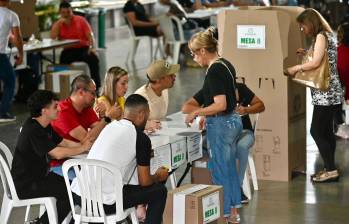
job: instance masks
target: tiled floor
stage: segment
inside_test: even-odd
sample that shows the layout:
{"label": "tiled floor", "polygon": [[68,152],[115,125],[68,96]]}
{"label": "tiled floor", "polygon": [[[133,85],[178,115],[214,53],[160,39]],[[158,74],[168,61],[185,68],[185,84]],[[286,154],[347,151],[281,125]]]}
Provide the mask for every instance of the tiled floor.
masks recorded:
{"label": "tiled floor", "polygon": [[[309,224],[336,223],[349,223],[349,179],[348,175],[349,171],[349,152],[348,148],[349,144],[346,140],[338,140],[336,157],[338,165],[342,173],[342,177],[338,183],[334,183],[313,185],[309,180],[309,176],[317,167],[321,167],[322,162],[319,158],[316,146],[310,136],[308,136],[307,159],[307,175],[301,175],[295,178],[290,182],[259,181],[259,191],[253,193],[253,198],[248,205],[244,206],[241,210],[242,218],[242,223],[274,224],[305,223]],[[120,28],[119,30],[107,30],[107,66],[117,65],[125,68],[130,72],[129,94],[145,82],[145,68],[150,63],[148,41],[141,41],[136,57],[135,63],[126,65],[125,61],[129,45],[128,40],[128,35],[126,29]],[[188,68],[184,66],[177,77],[175,86],[170,91],[170,97],[169,114],[179,110],[182,103],[196,91],[203,84],[204,70],[196,68]],[[28,115],[25,111],[25,105],[15,104],[13,110],[19,119],[14,123],[0,125],[0,140],[6,143],[12,150],[14,149],[20,125]],[[9,223],[23,223],[24,209],[15,209],[12,215]],[[308,107],[308,117],[311,117],[311,107]],[[0,187],[0,198],[2,198],[3,191]],[[33,217],[37,213],[32,213]]]}

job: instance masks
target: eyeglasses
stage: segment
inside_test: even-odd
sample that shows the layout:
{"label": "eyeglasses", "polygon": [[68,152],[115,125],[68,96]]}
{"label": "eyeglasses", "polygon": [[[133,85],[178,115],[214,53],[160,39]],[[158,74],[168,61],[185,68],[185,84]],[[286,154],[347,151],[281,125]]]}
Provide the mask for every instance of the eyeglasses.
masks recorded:
{"label": "eyeglasses", "polygon": [[192,57],[196,57],[194,56],[198,54],[196,53],[201,49],[199,49],[192,51],[191,49],[190,53]]}
{"label": "eyeglasses", "polygon": [[83,88],[83,90],[90,93],[91,95],[96,96],[97,95],[95,90],[91,90],[86,88]]}

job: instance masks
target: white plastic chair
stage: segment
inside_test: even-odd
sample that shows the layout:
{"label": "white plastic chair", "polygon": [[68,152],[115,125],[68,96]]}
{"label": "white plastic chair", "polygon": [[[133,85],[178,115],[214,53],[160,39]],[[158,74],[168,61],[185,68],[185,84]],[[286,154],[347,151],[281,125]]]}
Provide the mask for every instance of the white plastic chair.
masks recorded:
{"label": "white plastic chair", "polygon": [[[164,53],[161,42],[161,37],[154,37],[142,35],[143,36],[136,36],[132,25],[128,20],[126,16],[125,15],[126,24],[127,24],[130,36],[130,41],[131,47],[128,53],[126,59],[126,63],[130,57],[132,62],[133,62],[135,58],[135,54],[137,50],[139,43],[140,40],[143,39],[148,38],[150,46],[150,62],[152,62],[154,57],[155,60],[158,50],[160,53],[161,57],[164,57]],[[155,48],[155,53],[153,56],[153,39],[156,39],[157,45],[156,50]],[[131,54],[131,58],[130,56]]]}
{"label": "white plastic chair", "polygon": [[[246,167],[246,169],[243,182],[243,190],[249,200],[250,199],[252,198],[250,183],[250,179],[249,172],[251,175],[251,177],[253,185],[255,191],[259,189],[258,187],[258,183],[255,165],[252,151],[252,147],[250,150],[250,152],[248,158],[248,170]],[[259,114],[258,112],[255,116],[254,125],[254,134],[256,133],[258,118],[259,118]]]}
{"label": "white plastic chair", "polygon": [[[171,47],[172,45],[173,58],[172,63],[177,65],[179,58],[181,44],[185,44],[189,41],[185,40],[183,28],[182,24],[179,18],[175,16],[171,16],[163,15],[158,17],[159,19],[161,30],[163,31],[165,38],[165,43],[170,45]],[[179,38],[177,39],[175,35],[175,28],[177,28]]]}
{"label": "white plastic chair", "polygon": [[[71,159],[64,162],[63,167],[63,173],[67,188],[73,216],[75,223],[100,222],[107,223],[115,223],[126,219],[131,214],[132,224],[139,224],[135,212],[135,208],[123,209],[123,195],[122,191],[123,187],[122,176],[119,170],[111,164],[100,160],[84,159]],[[115,186],[116,208],[116,213],[111,215],[106,215],[104,211],[102,197],[102,172],[107,172],[113,175]],[[75,170],[78,185],[81,193],[81,208],[78,212],[74,204],[71,186],[69,181],[68,172],[71,168]]]}
{"label": "white plastic chair", "polygon": [[12,155],[10,151],[6,145],[0,142],[0,150],[5,154],[6,160],[4,159],[3,155],[0,155],[0,174],[4,191],[3,201],[2,204],[0,218],[0,223],[5,224],[7,223],[10,216],[11,212],[14,207],[20,207],[27,206],[27,209],[25,217],[25,221],[28,221],[29,210],[28,208],[32,205],[44,205],[47,211],[50,224],[57,224],[58,222],[56,206],[56,199],[53,197],[45,197],[29,199],[24,199],[22,200],[18,198],[16,190],[14,184],[13,179],[10,172],[10,166],[12,166],[7,163],[12,164]]}

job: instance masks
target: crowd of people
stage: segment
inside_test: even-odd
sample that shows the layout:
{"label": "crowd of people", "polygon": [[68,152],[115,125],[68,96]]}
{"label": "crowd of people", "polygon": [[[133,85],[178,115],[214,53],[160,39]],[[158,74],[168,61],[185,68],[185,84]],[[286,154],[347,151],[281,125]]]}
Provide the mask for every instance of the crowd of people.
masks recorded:
{"label": "crowd of people", "polygon": [[[173,87],[180,68],[180,64],[171,64],[163,60],[156,60],[149,65],[146,71],[147,82],[126,98],[129,79],[127,70],[117,66],[109,67],[103,82],[100,81],[98,59],[94,46],[93,34],[89,25],[83,17],[73,15],[71,5],[63,1],[59,7],[61,18],[52,26],[51,37],[62,39],[79,39],[81,43],[71,48],[64,49],[61,55],[61,63],[70,63],[74,61],[84,61],[89,65],[91,76],[81,75],[72,80],[70,97],[59,101],[53,92],[46,90],[38,90],[29,97],[27,105],[30,115],[23,125],[17,141],[11,172],[19,198],[24,199],[36,197],[55,197],[59,223],[61,223],[70,211],[69,199],[62,172],[62,163],[72,156],[88,152],[87,159],[98,159],[112,164],[121,171],[123,182],[123,208],[135,207],[144,213],[141,218],[147,224],[161,224],[167,196],[165,183],[168,177],[168,168],[160,167],[154,174],[150,174],[150,162],[152,154],[152,146],[148,134],[161,128],[161,121],[166,118],[169,102],[168,89]],[[239,207],[246,199],[241,188],[246,168],[249,151],[254,143],[254,130],[248,115],[263,112],[265,108],[263,101],[245,84],[237,82],[235,69],[232,63],[218,54],[218,33],[216,28],[210,27],[191,36],[188,45],[193,59],[199,66],[207,68],[202,88],[182,105],[182,112],[186,114],[185,122],[189,125],[200,116],[200,129],[206,129],[209,146],[209,167],[214,184],[224,186],[224,216],[227,223],[240,223]],[[341,81],[348,87],[349,25],[345,21],[338,28],[338,49],[332,29],[319,13],[313,9],[306,9],[296,19],[303,33],[312,39],[311,49],[314,53],[314,59],[310,62],[293,66],[286,70],[292,76],[298,72],[317,69],[327,50],[330,67],[330,85],[327,91],[311,89],[314,110],[310,132],[314,139],[324,162],[324,169],[311,176],[311,180],[318,183],[338,181],[339,173],[335,163],[335,154],[336,142],[333,130],[333,119],[343,101],[344,92]],[[5,53],[5,48],[9,39],[8,35],[12,33],[10,40],[15,43],[19,51],[16,63],[22,63],[23,51],[18,16],[8,9],[9,0],[0,0],[0,78],[5,83],[0,110],[0,119],[9,120],[14,118],[9,112],[10,103],[14,92],[14,71]],[[162,36],[159,23],[147,15],[143,6],[136,0],[129,0],[123,9],[128,21],[134,28],[136,35]],[[116,200],[109,174],[104,173],[102,177],[102,197],[106,214],[114,213]],[[160,0],[162,4],[177,8],[185,15],[185,9],[221,6],[229,3],[201,1],[170,1]],[[74,200],[79,204],[81,193],[73,170],[69,174],[74,194]],[[48,223],[48,217],[46,212],[34,222],[39,223]],[[299,49],[298,54],[305,54],[307,49]],[[239,1],[240,4],[247,4],[252,1]],[[347,91],[344,99],[349,100]],[[287,4],[294,1],[282,1]]]}

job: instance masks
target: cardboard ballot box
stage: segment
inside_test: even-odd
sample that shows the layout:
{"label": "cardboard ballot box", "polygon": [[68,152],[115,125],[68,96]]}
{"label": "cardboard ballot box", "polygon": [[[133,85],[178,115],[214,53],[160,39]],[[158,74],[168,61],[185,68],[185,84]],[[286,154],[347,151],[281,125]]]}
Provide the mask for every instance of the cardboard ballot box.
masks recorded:
{"label": "cardboard ballot box", "polygon": [[218,223],[223,223],[224,220],[223,215],[223,189],[221,186],[211,185],[202,185],[188,184],[175,189],[168,192],[168,196],[167,198],[166,205],[163,217],[163,224],[195,224]]}
{"label": "cardboard ballot box", "polygon": [[304,171],[306,164],[306,92],[304,87],[295,83],[289,78],[283,75],[283,69],[298,64],[296,49],[304,47],[303,40],[296,18],[304,9],[299,7],[245,7],[239,10],[228,10],[221,12],[218,16],[218,21],[220,52],[223,57],[227,59],[234,65],[237,74],[245,83],[265,104],[265,112],[261,113],[256,127],[254,151],[254,157],[256,165],[257,175],[259,179],[269,180],[290,181],[293,171]]}
{"label": "cardboard ballot box", "polygon": [[213,184],[212,179],[211,173],[209,169],[208,168],[208,160],[209,158],[205,156],[198,160],[194,161],[191,169],[191,183],[194,184],[209,184],[209,185]]}
{"label": "cardboard ballot box", "polygon": [[75,77],[79,76],[79,75],[83,74],[83,71],[79,70],[64,70],[62,71],[54,72],[50,72],[45,74],[45,89],[50,90],[58,94],[60,98],[60,99],[64,99],[70,96],[70,89],[71,83]]}

